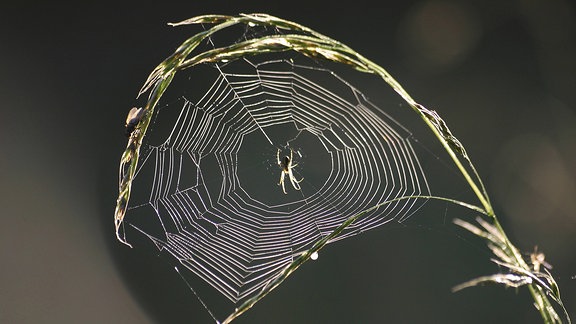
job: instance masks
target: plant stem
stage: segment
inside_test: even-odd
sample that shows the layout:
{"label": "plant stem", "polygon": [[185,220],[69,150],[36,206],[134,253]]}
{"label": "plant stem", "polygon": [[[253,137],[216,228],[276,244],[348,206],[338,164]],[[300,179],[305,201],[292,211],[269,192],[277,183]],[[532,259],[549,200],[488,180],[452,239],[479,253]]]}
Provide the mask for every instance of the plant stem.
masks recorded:
{"label": "plant stem", "polygon": [[[452,199],[427,196],[401,197],[397,199],[436,198],[452,202],[470,208],[488,216],[504,244],[503,251],[513,261],[513,266],[532,274],[536,272],[526,263],[518,249],[510,241],[495,214],[484,186],[474,166],[459,141],[452,134],[446,124],[435,111],[429,110],[416,102],[386,70],[345,45],[299,24],[264,14],[254,14],[237,16],[209,15],[196,17],[171,25],[200,24],[216,24],[211,28],[199,33],[188,39],[168,58],[159,65],[150,75],[139,93],[151,92],[145,110],[145,114],[132,134],[120,163],[120,184],[115,216],[116,233],[119,240],[128,244],[119,234],[119,229],[122,224],[130,196],[131,186],[137,167],[140,147],[156,105],[178,71],[206,62],[218,62],[235,59],[251,55],[292,50],[307,56],[321,58],[350,66],[360,71],[380,76],[397,93],[402,97],[427,125],[451,158],[480,202],[482,208]],[[282,35],[263,36],[235,43],[225,47],[210,50],[191,56],[198,45],[213,34],[236,24],[271,26],[289,32]],[[283,271],[274,278],[256,295],[247,300],[226,319],[226,324],[247,310],[281,283],[294,271],[309,258],[312,253],[318,251],[339,234],[356,219],[379,205],[349,218],[334,231],[320,240],[310,249],[294,259]],[[543,287],[533,282],[527,286],[545,323],[555,323],[560,321]],[[558,295],[553,297],[563,307]],[[570,320],[564,308],[568,323]],[[467,166],[463,163],[462,158],[467,162]]]}

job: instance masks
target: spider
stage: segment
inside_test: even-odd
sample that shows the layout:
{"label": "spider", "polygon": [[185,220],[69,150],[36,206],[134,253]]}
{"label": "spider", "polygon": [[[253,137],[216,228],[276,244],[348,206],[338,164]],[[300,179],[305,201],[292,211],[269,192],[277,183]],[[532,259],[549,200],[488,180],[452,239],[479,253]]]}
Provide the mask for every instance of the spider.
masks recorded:
{"label": "spider", "polygon": [[301,190],[299,183],[304,179],[297,180],[294,175],[292,169],[299,164],[292,164],[293,158],[293,152],[290,148],[290,156],[286,156],[280,161],[280,149],[278,149],[277,154],[277,163],[282,169],[280,178],[280,182],[277,184],[282,186],[282,191],[283,189],[284,194],[287,194],[285,187],[285,178],[287,175],[293,187],[297,190]]}

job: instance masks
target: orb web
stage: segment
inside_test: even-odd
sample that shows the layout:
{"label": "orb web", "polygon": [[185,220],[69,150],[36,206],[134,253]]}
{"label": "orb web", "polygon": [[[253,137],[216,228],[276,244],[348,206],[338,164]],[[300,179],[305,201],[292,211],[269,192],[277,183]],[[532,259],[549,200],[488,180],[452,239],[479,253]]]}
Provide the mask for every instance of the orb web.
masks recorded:
{"label": "orb web", "polygon": [[[143,145],[138,170],[133,182],[133,192],[127,214],[127,222],[151,239],[158,248],[171,254],[183,266],[236,305],[253,295],[302,253],[354,215],[372,209],[346,228],[335,240],[343,239],[385,224],[393,220],[402,221],[414,213],[426,201],[415,197],[429,195],[428,184],[412,145],[410,133],[381,109],[372,104],[360,91],[330,70],[306,61],[302,63],[293,57],[276,59],[260,55],[183,71],[172,87],[177,100],[162,101],[154,117],[154,124]],[[292,155],[290,169],[295,180],[300,180],[298,189],[285,174],[285,194],[279,182],[284,166],[278,161]]]}

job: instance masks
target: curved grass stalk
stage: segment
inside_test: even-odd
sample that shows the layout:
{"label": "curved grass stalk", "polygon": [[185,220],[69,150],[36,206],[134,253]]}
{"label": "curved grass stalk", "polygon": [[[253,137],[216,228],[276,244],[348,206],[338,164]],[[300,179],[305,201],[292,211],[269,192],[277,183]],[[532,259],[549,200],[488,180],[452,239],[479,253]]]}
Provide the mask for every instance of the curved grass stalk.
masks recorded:
{"label": "curved grass stalk", "polygon": [[[119,193],[115,213],[116,237],[122,242],[129,245],[120,233],[130,196],[132,180],[136,171],[140,147],[156,105],[178,71],[204,63],[213,63],[266,53],[288,51],[295,51],[310,57],[316,57],[347,65],[362,72],[378,75],[417,113],[426,124],[451,158],[480,202],[481,207],[448,198],[425,196],[402,197],[385,203],[390,203],[399,199],[430,198],[443,200],[469,208],[487,216],[491,224],[480,218],[477,220],[483,229],[463,221],[455,221],[456,224],[485,239],[496,257],[495,262],[509,269],[510,274],[499,274],[477,278],[457,287],[462,288],[489,281],[511,286],[527,285],[545,324],[562,322],[551,303],[549,297],[556,301],[562,310],[568,323],[570,319],[561,301],[558,286],[549,273],[541,273],[527,264],[519,251],[507,237],[495,214],[485,187],[464,147],[451,132],[447,125],[437,113],[416,102],[386,70],[345,45],[299,24],[264,14],[248,14],[236,16],[210,15],[199,16],[171,25],[176,26],[192,24],[213,24],[214,26],[189,38],[169,57],[154,69],[143,86],[139,94],[149,93],[144,115],[129,138],[127,147],[121,159],[119,177]],[[283,30],[286,34],[259,37],[192,55],[193,51],[205,40],[219,31],[237,24],[269,26]],[[242,314],[281,283],[295,270],[332,239],[338,235],[350,224],[365,213],[382,206],[378,205],[362,213],[352,216],[332,233],[318,242],[310,249],[295,259],[283,272],[273,279],[255,296],[244,302],[223,322],[228,323]]]}

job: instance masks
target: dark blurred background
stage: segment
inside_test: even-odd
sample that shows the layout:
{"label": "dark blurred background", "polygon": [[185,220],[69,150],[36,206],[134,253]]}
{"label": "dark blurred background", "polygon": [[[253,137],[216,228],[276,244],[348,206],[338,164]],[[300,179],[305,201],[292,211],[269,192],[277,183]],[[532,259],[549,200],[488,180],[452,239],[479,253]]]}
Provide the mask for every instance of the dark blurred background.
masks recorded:
{"label": "dark blurred background", "polygon": [[[166,259],[143,249],[130,249],[114,240],[113,215],[117,192],[118,162],[126,143],[123,126],[127,111],[134,105],[137,92],[152,69],[190,35],[190,30],[170,27],[165,23],[209,13],[263,12],[293,20],[343,42],[388,69],[419,102],[438,111],[465,146],[487,184],[498,213],[513,241],[529,253],[537,244],[552,265],[567,307],[576,320],[576,115],[576,20],[574,4],[566,0],[472,1],[425,1],[368,2],[239,1],[232,5],[217,1],[77,4],[3,4],[0,13],[0,267],[0,323],[186,323],[209,322],[209,318]],[[237,321],[243,323],[539,323],[539,317],[526,290],[490,286],[451,293],[449,288],[470,278],[497,272],[482,242],[450,225],[450,219],[460,216],[460,209],[446,208],[445,215],[416,215],[407,224],[386,226],[326,248],[318,261],[307,263],[281,286]]]}

